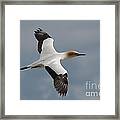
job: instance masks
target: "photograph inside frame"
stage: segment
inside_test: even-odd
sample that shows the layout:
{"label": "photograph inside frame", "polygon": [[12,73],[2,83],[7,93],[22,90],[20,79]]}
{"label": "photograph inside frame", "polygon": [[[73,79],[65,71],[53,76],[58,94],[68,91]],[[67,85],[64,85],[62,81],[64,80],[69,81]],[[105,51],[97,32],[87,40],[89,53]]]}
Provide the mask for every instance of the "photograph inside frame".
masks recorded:
{"label": "photograph inside frame", "polygon": [[20,100],[100,100],[100,20],[20,20]]}

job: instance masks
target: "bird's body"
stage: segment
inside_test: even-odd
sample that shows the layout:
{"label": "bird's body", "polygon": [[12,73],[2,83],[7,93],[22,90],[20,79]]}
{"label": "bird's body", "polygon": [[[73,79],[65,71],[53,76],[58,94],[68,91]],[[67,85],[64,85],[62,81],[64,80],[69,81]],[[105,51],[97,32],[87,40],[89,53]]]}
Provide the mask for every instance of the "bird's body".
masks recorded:
{"label": "bird's body", "polygon": [[72,51],[64,52],[60,53],[56,51],[53,45],[54,40],[53,39],[52,37],[45,32],[43,31],[39,28],[37,29],[39,30],[36,30],[34,35],[38,42],[38,51],[40,54],[40,59],[36,61],[31,64],[21,68],[20,70],[26,70],[36,68],[45,68],[46,70],[50,75],[53,78],[54,82],[54,86],[58,92],[61,96],[66,96],[68,89],[68,74],[67,72],[63,67],[60,62],[60,61],[65,59],[74,57],[82,55],[85,55],[85,53],[80,53],[76,51]]}

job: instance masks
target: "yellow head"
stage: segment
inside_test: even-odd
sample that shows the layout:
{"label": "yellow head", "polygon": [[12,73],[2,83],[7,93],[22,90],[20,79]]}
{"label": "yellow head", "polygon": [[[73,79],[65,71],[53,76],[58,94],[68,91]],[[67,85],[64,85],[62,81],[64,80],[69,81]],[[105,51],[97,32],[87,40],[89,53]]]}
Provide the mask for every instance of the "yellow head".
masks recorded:
{"label": "yellow head", "polygon": [[67,54],[66,52],[67,58],[71,58],[79,56],[83,56],[87,54],[83,53],[80,53],[76,51],[72,50],[68,51]]}

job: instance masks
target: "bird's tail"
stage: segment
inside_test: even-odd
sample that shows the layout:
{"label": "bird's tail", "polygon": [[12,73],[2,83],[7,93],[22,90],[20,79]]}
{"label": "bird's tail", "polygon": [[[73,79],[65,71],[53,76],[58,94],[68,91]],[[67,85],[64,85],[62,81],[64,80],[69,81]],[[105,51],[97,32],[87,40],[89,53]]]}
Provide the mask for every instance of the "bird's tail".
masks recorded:
{"label": "bird's tail", "polygon": [[30,69],[30,66],[23,66],[25,67],[21,67],[20,70],[26,70]]}

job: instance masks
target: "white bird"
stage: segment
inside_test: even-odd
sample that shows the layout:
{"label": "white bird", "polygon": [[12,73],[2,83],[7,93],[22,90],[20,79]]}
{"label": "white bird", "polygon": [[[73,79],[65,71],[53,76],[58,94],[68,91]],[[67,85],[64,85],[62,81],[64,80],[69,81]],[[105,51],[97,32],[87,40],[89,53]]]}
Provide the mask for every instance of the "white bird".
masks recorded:
{"label": "white bird", "polygon": [[40,59],[36,61],[31,64],[24,67],[21,67],[20,70],[30,69],[37,68],[45,68],[46,70],[50,75],[53,78],[54,82],[54,86],[56,90],[56,92],[57,90],[59,95],[60,93],[60,96],[66,96],[68,89],[68,74],[67,72],[63,67],[60,62],[60,61],[68,58],[72,58],[78,56],[82,56],[86,54],[84,53],[80,53],[76,51],[71,50],[71,51],[64,52],[60,53],[56,51],[53,45],[53,41],[54,41],[52,37],[46,32],[45,33],[42,29],[38,28],[35,32],[34,30],[35,39],[36,38],[38,42],[38,51],[40,55]]}

